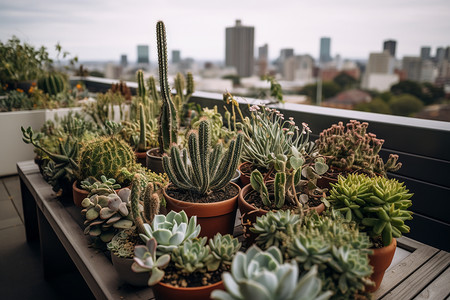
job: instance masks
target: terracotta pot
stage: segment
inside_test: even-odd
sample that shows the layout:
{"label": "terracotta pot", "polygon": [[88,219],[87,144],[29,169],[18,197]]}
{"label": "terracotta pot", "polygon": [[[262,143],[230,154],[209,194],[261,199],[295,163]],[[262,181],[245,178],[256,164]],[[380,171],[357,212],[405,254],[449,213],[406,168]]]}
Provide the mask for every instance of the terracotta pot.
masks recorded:
{"label": "terracotta pot", "polygon": [[136,286],[147,286],[150,274],[146,272],[144,273],[137,273],[131,270],[131,265],[133,264],[134,260],[130,258],[124,258],[116,256],[112,251],[111,256],[112,263],[120,278],[125,282],[131,285]]}
{"label": "terracotta pot", "polygon": [[135,153],[137,163],[139,163],[143,166],[146,166],[146,161],[147,153],[146,151],[142,152],[135,151],[134,153]]}
{"label": "terracotta pot", "polygon": [[146,152],[146,167],[152,171],[156,173],[164,173],[164,170],[162,161],[162,157],[156,155],[156,153],[159,153],[159,148],[152,148]]}
{"label": "terracotta pot", "polygon": [[250,164],[249,162],[243,162],[245,163],[241,163],[238,167],[238,169],[240,173],[240,179],[241,185],[245,187],[247,185],[250,183],[250,176],[247,175],[243,173],[241,169],[242,167],[242,166]]}
{"label": "terracotta pot", "polygon": [[375,292],[380,286],[384,275],[386,270],[390,265],[394,256],[396,250],[397,242],[395,238],[393,238],[391,244],[385,247],[376,249],[372,249],[374,253],[371,255],[369,255],[370,264],[374,270],[372,274],[370,279],[375,282],[375,286],[369,286],[365,288],[369,292]]}
{"label": "terracotta pot", "polygon": [[177,212],[184,210],[189,217],[196,215],[197,217],[197,223],[201,225],[201,236],[206,236],[211,239],[216,233],[227,234],[233,234],[237,207],[237,199],[241,189],[237,184],[231,182],[229,183],[238,188],[238,194],[232,198],[213,203],[192,203],[178,200],[171,197],[165,192],[167,188],[163,190],[164,196],[166,200],[166,207],[167,211],[173,210]]}
{"label": "terracotta pot", "polygon": [[173,299],[194,300],[206,300],[211,299],[210,296],[213,290],[219,289],[224,290],[223,280],[216,283],[208,286],[185,288],[178,288],[166,283],[159,283],[153,286],[153,291],[156,299],[163,300]]}
{"label": "terracotta pot", "polygon": [[[252,191],[253,191],[251,184],[247,184],[241,191],[238,198],[238,206],[241,213],[241,222],[248,241],[252,244],[257,235],[252,233],[249,229],[252,225],[252,224],[256,222],[256,218],[264,215],[269,211],[262,209],[258,208],[253,205],[248,203],[245,199],[246,195]],[[320,214],[324,211],[325,207],[326,206],[322,203],[316,207],[310,208],[316,210],[317,213]]]}
{"label": "terracotta pot", "polygon": [[73,186],[72,184],[73,195],[73,199],[74,203],[76,206],[81,208],[82,207],[81,204],[84,199],[88,196],[89,192],[80,188],[77,187],[77,185],[78,181],[74,181]]}

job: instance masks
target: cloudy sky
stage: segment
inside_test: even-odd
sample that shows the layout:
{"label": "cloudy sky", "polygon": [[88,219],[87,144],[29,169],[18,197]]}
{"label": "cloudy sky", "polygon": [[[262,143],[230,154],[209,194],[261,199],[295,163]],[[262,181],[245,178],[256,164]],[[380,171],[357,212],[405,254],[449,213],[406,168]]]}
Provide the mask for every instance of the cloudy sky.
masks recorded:
{"label": "cloudy sky", "polygon": [[79,56],[80,60],[119,60],[120,54],[127,54],[129,61],[136,61],[136,44],[150,44],[150,60],[154,62],[156,58],[156,48],[155,25],[158,20],[164,20],[167,29],[169,50],[180,49],[183,58],[188,57],[204,60],[224,60],[225,46],[225,28],[234,25],[236,19],[241,19],[243,24],[255,26],[255,50],[265,43],[269,43],[269,57],[275,59],[282,48],[294,48],[296,54],[309,54],[317,58],[319,51],[319,38],[328,35],[332,40],[331,47],[332,55],[339,54],[346,58],[368,58],[369,52],[381,51],[384,39],[397,39],[397,57],[408,55],[419,55],[421,46],[431,46],[433,56],[437,46],[450,46],[450,0],[378,0],[374,1],[354,0],[316,0],[312,1],[294,0],[228,0],[224,1],[176,0],[157,1],[151,0],[129,0],[125,1],[103,0],[0,0],[0,40],[4,42],[13,35],[36,46],[45,45],[53,52],[54,45],[59,41],[64,49]]}

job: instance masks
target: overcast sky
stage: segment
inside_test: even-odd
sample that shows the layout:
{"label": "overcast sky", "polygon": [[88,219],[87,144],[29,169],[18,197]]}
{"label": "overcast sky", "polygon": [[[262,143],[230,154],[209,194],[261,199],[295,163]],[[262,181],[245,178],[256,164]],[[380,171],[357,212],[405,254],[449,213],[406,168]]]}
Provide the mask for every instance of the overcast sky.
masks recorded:
{"label": "overcast sky", "polygon": [[128,61],[136,61],[136,44],[150,44],[150,61],[156,62],[156,44],[155,29],[157,20],[165,21],[168,38],[168,50],[180,49],[182,58],[190,57],[203,60],[224,60],[225,46],[225,27],[234,26],[236,19],[241,19],[244,25],[255,26],[255,54],[258,46],[268,43],[270,59],[276,58],[282,48],[293,48],[296,54],[308,54],[318,58],[320,37],[326,36],[331,37],[331,51],[333,56],[339,54],[345,58],[368,58],[369,52],[381,52],[384,39],[393,39],[397,41],[397,59],[407,55],[419,56],[421,46],[431,46],[433,56],[438,46],[450,46],[450,0],[316,0],[312,1],[292,0],[231,0],[221,1],[179,0],[175,1],[133,0],[122,1],[106,0],[0,0],[0,39],[3,43],[13,35],[36,46],[45,45],[53,53],[54,45],[59,41],[65,50],[77,55],[82,60],[119,60],[121,54],[128,54]]}

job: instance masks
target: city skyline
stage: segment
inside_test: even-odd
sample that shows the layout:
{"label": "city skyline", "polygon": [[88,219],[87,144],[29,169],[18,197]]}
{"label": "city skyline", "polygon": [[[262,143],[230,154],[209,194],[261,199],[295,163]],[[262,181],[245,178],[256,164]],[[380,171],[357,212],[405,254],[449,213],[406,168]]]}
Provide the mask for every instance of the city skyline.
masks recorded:
{"label": "city skyline", "polygon": [[444,0],[418,1],[380,1],[373,3],[348,0],[338,2],[327,0],[318,2],[286,1],[274,6],[270,1],[227,1],[226,6],[195,0],[189,2],[175,1],[161,5],[154,1],[132,1],[125,4],[103,0],[91,1],[84,0],[74,1],[39,0],[39,7],[32,0],[20,0],[13,3],[6,0],[0,0],[0,39],[3,43],[13,35],[35,46],[45,45],[53,55],[57,41],[67,51],[83,60],[110,60],[119,61],[120,55],[126,54],[130,62],[136,61],[136,45],[150,45],[150,62],[156,63],[156,48],[155,25],[158,20],[164,20],[167,30],[169,52],[176,49],[181,51],[181,58],[191,57],[197,60],[225,61],[225,28],[234,25],[236,19],[242,20],[242,25],[255,27],[255,57],[258,47],[268,43],[269,60],[277,59],[281,49],[293,48],[296,54],[311,54],[315,59],[319,57],[319,38],[326,36],[331,38],[331,56],[339,54],[344,58],[368,59],[370,52],[382,52],[384,40],[397,40],[396,57],[420,56],[420,49],[425,46],[431,47],[431,55],[435,56],[437,47],[450,45],[448,34],[450,30],[450,3]]}

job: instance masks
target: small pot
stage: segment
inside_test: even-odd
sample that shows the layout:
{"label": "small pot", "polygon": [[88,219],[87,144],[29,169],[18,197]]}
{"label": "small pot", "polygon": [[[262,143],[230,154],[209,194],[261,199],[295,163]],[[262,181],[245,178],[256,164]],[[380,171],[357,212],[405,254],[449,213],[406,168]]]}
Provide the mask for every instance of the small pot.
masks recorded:
{"label": "small pot", "polygon": [[194,300],[207,300],[211,299],[210,296],[213,290],[219,289],[224,290],[223,280],[211,285],[199,287],[183,288],[175,287],[172,285],[160,282],[153,287],[153,291],[156,299],[163,300],[173,299]]}
{"label": "small pot", "polygon": [[133,265],[134,260],[130,258],[124,258],[116,256],[112,251],[111,254],[111,259],[112,263],[120,278],[125,282],[131,285],[140,287],[148,285],[148,281],[151,274],[147,272],[143,273],[135,273],[131,268],[132,263]]}
{"label": "small pot", "polygon": [[245,163],[241,163],[238,167],[238,169],[240,173],[240,181],[242,185],[244,187],[250,183],[250,176],[247,175],[243,173],[241,169],[242,167],[242,166],[250,164],[249,162],[243,162]]}
{"label": "small pot", "polygon": [[157,156],[156,153],[159,153],[159,148],[152,148],[146,152],[146,167],[152,171],[156,173],[164,173],[162,158],[161,156]]}
{"label": "small pot", "polygon": [[73,183],[72,187],[73,193],[73,198],[74,204],[78,207],[82,208],[81,202],[88,196],[89,192],[85,190],[78,188],[77,185],[78,181],[77,180]]}
{"label": "small pot", "polygon": [[139,163],[143,166],[146,166],[146,161],[147,153],[146,151],[142,152],[135,151],[134,153],[135,153],[137,163]]}
{"label": "small pot", "polygon": [[241,172],[237,169],[232,179],[231,178],[231,182],[235,183],[239,185],[240,185],[240,180]]}
{"label": "small pot", "polygon": [[366,289],[369,292],[375,292],[380,286],[386,270],[390,265],[394,256],[396,250],[397,242],[395,238],[392,238],[392,242],[387,246],[380,248],[373,249],[373,254],[369,256],[369,263],[373,268],[373,272],[370,279],[375,282],[375,286],[367,286]]}
{"label": "small pot", "polygon": [[192,203],[178,200],[169,196],[166,192],[167,187],[163,191],[166,202],[166,207],[167,211],[173,210],[177,212],[184,210],[188,217],[197,216],[197,223],[201,225],[201,236],[206,236],[211,239],[218,232],[223,235],[228,234],[233,234],[237,207],[237,200],[241,190],[237,184],[230,182],[230,183],[238,188],[238,194],[232,198],[223,200],[223,201],[212,203]]}

